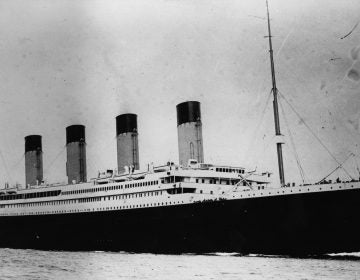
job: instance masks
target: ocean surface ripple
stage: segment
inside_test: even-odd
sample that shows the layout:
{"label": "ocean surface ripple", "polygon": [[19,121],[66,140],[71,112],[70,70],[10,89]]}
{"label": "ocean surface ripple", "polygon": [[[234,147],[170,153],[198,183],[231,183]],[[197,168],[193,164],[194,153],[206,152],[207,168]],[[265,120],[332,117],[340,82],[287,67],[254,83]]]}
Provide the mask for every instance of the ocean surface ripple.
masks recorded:
{"label": "ocean surface ripple", "polygon": [[348,254],[331,254],[322,258],[304,258],[304,259],[270,256],[240,256],[236,254],[229,254],[217,253],[206,255],[169,255],[117,253],[105,252],[73,252],[28,250],[0,249],[0,280],[21,279],[32,279],[36,280],[49,279],[155,279],[246,279],[303,279],[338,279],[360,279],[360,253]]}

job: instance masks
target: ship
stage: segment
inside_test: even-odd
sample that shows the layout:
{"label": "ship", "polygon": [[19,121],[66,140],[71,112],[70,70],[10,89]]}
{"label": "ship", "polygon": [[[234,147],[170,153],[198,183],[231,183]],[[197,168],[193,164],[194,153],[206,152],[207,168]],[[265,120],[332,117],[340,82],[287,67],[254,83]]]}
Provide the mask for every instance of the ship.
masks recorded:
{"label": "ship", "polygon": [[[25,164],[26,182],[25,187],[7,185],[0,192],[0,247],[41,249],[46,250],[87,250],[166,253],[194,253],[235,252],[242,254],[309,256],[331,253],[360,251],[360,228],[359,224],[360,208],[360,181],[356,179],[345,181],[338,179],[333,181],[325,179],[313,184],[285,183],[281,141],[276,142],[280,183],[273,186],[271,172],[260,172],[242,167],[218,165],[204,162],[204,158],[200,101],[187,101],[176,105],[177,119],[179,163],[169,162],[160,166],[149,164],[145,170],[140,170],[138,140],[137,115],[132,113],[121,114],[116,117],[117,168],[107,170],[88,180],[86,166],[86,147],[85,126],[77,124],[66,127],[66,150],[67,156],[66,169],[68,180],[67,184],[48,184],[43,180],[42,135],[29,135],[25,137]],[[281,136],[277,99],[278,95],[276,84],[269,14],[267,9],[275,129],[275,135]]]}

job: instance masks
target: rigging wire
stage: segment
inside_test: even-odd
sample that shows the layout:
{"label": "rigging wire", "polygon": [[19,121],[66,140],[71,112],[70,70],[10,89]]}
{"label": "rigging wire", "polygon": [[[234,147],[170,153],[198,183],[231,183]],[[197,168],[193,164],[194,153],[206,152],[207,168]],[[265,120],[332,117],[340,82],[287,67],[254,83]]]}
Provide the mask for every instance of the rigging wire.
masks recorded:
{"label": "rigging wire", "polygon": [[353,153],[349,153],[351,154],[338,166],[331,172],[315,184],[318,184],[326,180],[326,178],[327,178],[340,168],[342,168],[342,166],[350,157],[355,156]]}
{"label": "rigging wire", "polygon": [[294,30],[295,29],[291,29],[288,33],[284,40],[283,41],[281,45],[276,54],[276,57],[278,57],[280,53],[287,41],[291,34]]}
{"label": "rigging wire", "polygon": [[327,147],[321,140],[313,131],[310,127],[301,116],[295,109],[291,104],[279,90],[279,93],[281,97],[282,97],[292,110],[297,116],[300,120],[306,127],[314,137],[329,154],[338,165],[341,166],[341,167],[350,178],[353,179],[351,175],[349,173],[336,158]]}
{"label": "rigging wire", "polygon": [[[255,143],[255,138],[256,140],[257,133],[263,121],[266,111],[268,107],[269,102],[272,95],[272,90],[270,90],[270,91],[267,98],[263,109],[261,113],[259,121],[256,126],[254,130],[254,132],[250,139],[251,140],[250,145]],[[245,162],[248,157],[251,150],[250,147],[248,150],[247,148],[247,153],[245,157]]]}
{"label": "rigging wire", "polygon": [[[271,139],[269,139],[267,143],[265,143],[261,153],[261,155],[265,154],[265,152],[273,142],[274,138],[275,140],[276,135],[273,135]],[[255,167],[256,169],[257,165],[261,159],[262,158],[258,156],[254,157],[258,159],[255,162]]]}
{"label": "rigging wire", "polygon": [[3,162],[6,174],[9,180],[12,181],[12,178],[9,171],[8,166],[7,167],[6,161],[3,154],[1,150],[0,151],[0,155]]}
{"label": "rigging wire", "polygon": [[[97,174],[100,172],[98,168],[99,167],[98,165],[99,161],[95,162],[90,158],[87,161],[87,174]],[[117,136],[113,136],[115,137],[107,138],[109,139],[105,142],[101,142],[102,147],[107,147],[115,142],[115,147],[117,144]],[[101,151],[104,148],[100,148]],[[117,168],[117,162],[116,164],[116,170]],[[96,165],[95,163],[96,163],[98,164]]]}
{"label": "rigging wire", "polygon": [[17,166],[18,168],[18,166],[24,158],[25,157],[25,153],[23,153],[21,157],[12,167],[12,169],[15,169]]}
{"label": "rigging wire", "polygon": [[359,179],[360,177],[360,171],[357,159],[356,160],[356,156],[354,156],[354,160],[356,165],[356,169],[358,173]]}
{"label": "rigging wire", "polygon": [[[67,145],[64,145],[57,155],[55,157],[47,167],[44,171],[44,174],[49,172],[51,168],[53,165],[65,150]],[[91,159],[89,160],[87,160],[87,168],[90,170],[96,170],[94,163]],[[106,145],[111,142],[111,141],[116,140],[116,136],[112,138],[106,143],[105,143]]]}
{"label": "rigging wire", "polygon": [[271,97],[272,95],[272,88],[269,93],[264,107],[262,111],[260,120],[256,128],[256,130],[258,129],[262,122],[267,108]]}
{"label": "rigging wire", "polygon": [[[331,116],[331,118],[338,122],[342,126],[350,136],[356,145],[358,143],[358,139],[360,134],[359,131],[353,129],[349,129],[349,128],[344,122],[345,117],[343,113],[343,110],[336,110],[336,107],[332,108],[332,110],[335,110],[337,116],[338,114],[340,118],[336,118],[335,119],[334,114],[330,114]],[[347,70],[345,74],[340,81],[336,84],[335,84],[337,79],[335,79],[335,82],[330,86],[335,87],[337,84],[337,87],[335,90],[334,95],[339,95],[340,87],[341,89],[340,85],[343,84],[344,80],[346,79],[347,75]],[[357,61],[358,60],[354,60],[349,69],[353,68]],[[330,109],[327,105],[326,108],[329,112],[330,113]]]}
{"label": "rigging wire", "polygon": [[[272,89],[271,89],[268,96],[264,107],[262,111],[261,116],[258,122],[250,139],[251,141],[250,146],[255,143],[255,139],[257,138],[257,133],[263,121],[264,116],[266,111],[268,107],[268,104],[272,95]],[[291,29],[286,36],[282,42],[280,47],[275,56],[278,57],[283,48],[287,42],[288,39],[292,33],[294,29]],[[256,90],[258,96],[261,90],[264,86],[265,82],[266,79],[264,78],[260,84],[258,90]],[[246,162],[249,156],[251,149],[249,148],[244,158]],[[267,18],[260,18],[265,20]]]}
{"label": "rigging wire", "polygon": [[44,174],[48,172],[52,166],[64,151],[66,147],[66,145],[64,145],[62,149],[60,151],[55,157],[52,161],[47,167],[44,171]]}
{"label": "rigging wire", "polygon": [[305,173],[300,161],[299,155],[298,155],[293,137],[291,132],[290,127],[287,120],[284,109],[282,105],[281,98],[278,100],[281,102],[279,102],[282,113],[285,123],[287,130],[289,134],[290,141],[293,149],[295,159],[298,167],[303,184],[305,184]]}
{"label": "rigging wire", "polygon": [[[341,119],[334,119],[333,115],[332,117],[334,120],[339,122],[339,123],[346,131],[350,136],[355,143],[359,142],[358,141],[359,132],[352,130],[351,130],[345,125],[343,121],[344,117],[343,113],[340,109],[340,111],[336,111],[336,114],[343,118]],[[285,64],[283,64],[282,67],[285,67],[287,71],[285,72],[290,75],[291,75],[294,80],[298,81],[300,86],[303,87],[306,92],[311,92],[307,86],[306,85],[306,81],[305,79],[300,77],[298,73],[294,74],[293,69],[291,69]],[[346,73],[339,82],[338,85],[342,84],[345,79],[347,75],[347,73]],[[338,95],[340,89],[338,87],[335,91],[335,94]],[[350,67],[349,69],[353,68],[354,64],[355,65],[356,61],[354,61]],[[330,110],[328,106],[324,103],[326,109],[330,112]],[[335,82],[329,87],[334,87],[336,82],[335,80]],[[355,132],[358,136],[354,135],[354,131]],[[334,110],[335,108],[331,109]]]}
{"label": "rigging wire", "polygon": [[[360,133],[357,131],[349,129],[344,123],[343,119],[344,119],[344,116],[342,111],[337,111],[338,115],[339,115],[343,117],[342,119],[335,119],[338,121],[351,137],[354,142],[354,143],[358,143],[358,135],[360,135]],[[302,77],[301,79],[298,72],[295,76],[294,74],[292,70],[294,70],[289,68],[288,68],[286,64],[282,65],[287,68],[287,73],[292,75],[295,80],[299,81],[302,86],[304,87],[307,92],[310,92],[306,85],[305,81]],[[329,87],[334,87],[335,85],[339,85],[343,83],[347,76],[348,72],[349,71],[346,71],[343,77],[339,79],[334,79],[334,83]],[[287,41],[294,29],[291,29],[283,41],[276,55],[277,57],[284,45]],[[340,86],[335,89],[335,93],[338,94],[340,90]],[[352,69],[356,63],[355,59],[349,69]],[[299,49],[295,46],[292,47],[296,50],[298,50]],[[328,108],[329,112],[331,111]]]}

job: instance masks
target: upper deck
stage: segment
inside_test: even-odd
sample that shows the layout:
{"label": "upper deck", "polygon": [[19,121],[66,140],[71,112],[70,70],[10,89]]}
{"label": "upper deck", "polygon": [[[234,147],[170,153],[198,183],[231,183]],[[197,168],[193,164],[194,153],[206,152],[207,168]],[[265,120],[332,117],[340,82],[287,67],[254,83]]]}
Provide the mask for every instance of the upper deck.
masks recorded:
{"label": "upper deck", "polygon": [[[137,198],[140,206],[148,205],[139,202],[151,200],[156,196],[161,196],[167,206],[166,200],[170,195],[177,194],[183,195],[191,193],[204,197],[208,194],[215,195],[215,189],[219,190],[219,186],[227,192],[235,186],[240,184],[246,188],[253,186],[264,189],[267,183],[268,175],[256,175],[253,171],[248,173],[243,168],[208,165],[201,164],[189,166],[185,168],[170,163],[166,165],[150,168],[146,172],[139,171],[120,174],[116,175],[112,172],[101,174],[89,182],[77,184],[63,185],[58,184],[34,186],[26,189],[17,188],[5,189],[0,192],[0,215],[14,214],[18,215],[28,214],[57,212],[57,205],[68,205],[62,211],[73,208],[69,205],[79,205],[86,202],[101,202],[102,207],[91,208],[94,209],[109,209],[102,204],[112,199],[125,201],[131,198]],[[46,211],[37,211],[36,207],[45,208],[41,206],[49,206]],[[263,180],[256,180],[257,176],[263,177]],[[68,211],[77,211],[75,208]],[[186,200],[181,200],[184,204]],[[178,185],[183,182],[182,186]]]}

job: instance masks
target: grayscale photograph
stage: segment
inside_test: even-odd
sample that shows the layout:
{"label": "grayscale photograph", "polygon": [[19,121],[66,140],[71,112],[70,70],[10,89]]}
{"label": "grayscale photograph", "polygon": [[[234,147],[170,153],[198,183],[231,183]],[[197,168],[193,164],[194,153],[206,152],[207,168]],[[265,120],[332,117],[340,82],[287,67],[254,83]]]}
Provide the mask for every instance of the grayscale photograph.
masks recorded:
{"label": "grayscale photograph", "polygon": [[133,279],[245,279],[360,280],[360,0],[354,0],[79,0],[0,0],[0,279],[58,280]]}

